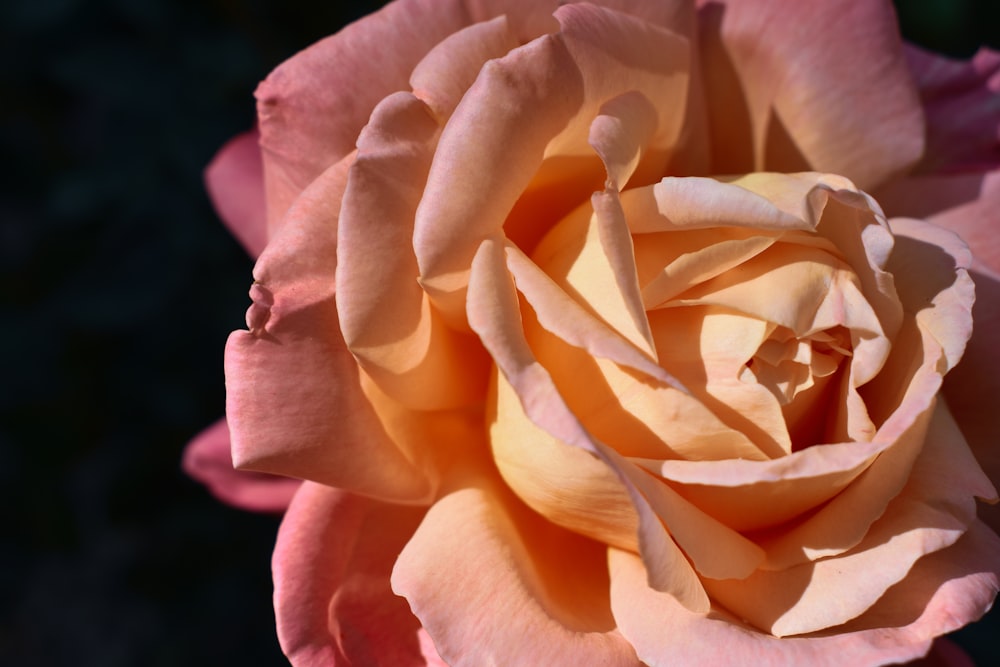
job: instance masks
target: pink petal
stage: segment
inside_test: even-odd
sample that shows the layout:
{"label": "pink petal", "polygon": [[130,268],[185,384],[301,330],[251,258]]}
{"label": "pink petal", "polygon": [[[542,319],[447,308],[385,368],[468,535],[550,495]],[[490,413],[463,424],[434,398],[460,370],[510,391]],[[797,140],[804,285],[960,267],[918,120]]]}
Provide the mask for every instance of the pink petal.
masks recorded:
{"label": "pink petal", "polygon": [[262,160],[259,145],[259,133],[255,130],[237,136],[225,144],[217,153],[207,167],[205,173],[205,182],[216,211],[232,234],[237,238],[251,256],[255,258],[262,252],[267,241],[266,203],[264,189]]}
{"label": "pink petal", "polygon": [[805,3],[764,0],[750,3],[719,0],[699,2],[702,54],[713,140],[714,173],[741,173],[764,170],[783,171],[814,170],[841,174],[868,190],[912,165],[923,154],[923,114],[904,56],[895,15],[889,2],[844,3],[833,0]]}
{"label": "pink petal", "polygon": [[333,291],[336,262],[336,215],[350,161],[349,157],[328,170],[303,193],[257,263],[251,295],[254,301],[247,315],[249,331],[233,332],[226,349],[227,413],[233,439],[233,457],[236,467],[297,477],[392,500],[419,500],[431,493],[431,483],[419,464],[415,465],[389,437],[363,391],[356,362],[341,337]]}
{"label": "pink petal", "polygon": [[293,500],[279,531],[272,562],[275,586],[274,603],[279,641],[285,654],[295,667],[325,667],[329,665],[365,665],[391,667],[412,667],[442,664],[419,635],[420,625],[403,599],[393,594],[388,579],[397,556],[419,523],[425,510],[381,503],[307,481]]}
{"label": "pink petal", "polygon": [[479,480],[442,498],[431,507],[419,528],[403,550],[392,573],[392,589],[403,596],[427,630],[445,661],[452,665],[615,665],[639,667],[632,648],[614,629],[607,598],[608,580],[603,546],[557,528],[523,506],[498,482]]}
{"label": "pink petal", "polygon": [[210,492],[219,499],[233,506],[252,511],[280,513],[284,512],[301,483],[297,480],[273,475],[236,470],[233,466],[230,450],[230,435],[226,420],[221,419],[200,433],[185,449],[182,465],[188,475],[206,485]]}
{"label": "pink petal", "polygon": [[517,36],[537,34],[538,17],[552,11],[553,2],[520,2],[516,5],[494,1],[472,3],[465,0],[399,0],[360,20],[292,57],[272,72],[256,91],[268,202],[268,223],[273,229],[298,194],[323,171],[352,151],[354,142],[376,104],[387,95],[408,88],[409,75],[424,55],[444,38],[467,25],[483,21],[507,12],[518,19],[515,29]]}
{"label": "pink petal", "polygon": [[908,44],[906,52],[907,61],[916,81],[927,118],[927,145],[924,157],[918,166],[919,173],[936,173],[973,170],[980,171],[997,168],[1000,163],[1000,52],[983,48],[969,61],[951,59]]}
{"label": "pink petal", "polygon": [[929,653],[922,659],[910,664],[914,667],[976,667],[971,658],[963,649],[952,641],[944,637],[936,639]]}
{"label": "pink petal", "polygon": [[638,556],[611,548],[609,555],[612,608],[620,631],[628,638],[642,660],[651,665],[673,665],[683,667],[730,663],[735,655],[741,663],[773,667],[797,667],[801,665],[832,667],[848,664],[871,665],[903,662],[923,656],[930,648],[932,639],[978,619],[989,607],[999,587],[1000,539],[977,522],[956,545],[920,560],[904,580],[888,592],[870,613],[855,622],[822,635],[779,639],[752,629],[719,609],[707,614],[695,614],[685,609],[670,596],[653,591],[646,582],[647,575]]}
{"label": "pink petal", "polygon": [[358,140],[358,155],[351,167],[340,213],[337,252],[337,307],[346,343],[366,373],[388,394],[414,409],[437,410],[461,406],[481,399],[488,374],[488,360],[475,339],[448,329],[431,307],[417,280],[418,270],[412,246],[413,222],[440,129],[431,109],[410,93],[395,93],[381,102]]}
{"label": "pink petal", "polygon": [[442,122],[450,116],[472,84],[487,61],[504,56],[519,45],[516,35],[512,32],[508,18],[505,14],[488,21],[469,26],[451,35],[439,43],[417,64],[410,77],[410,83],[414,94],[428,105]]}

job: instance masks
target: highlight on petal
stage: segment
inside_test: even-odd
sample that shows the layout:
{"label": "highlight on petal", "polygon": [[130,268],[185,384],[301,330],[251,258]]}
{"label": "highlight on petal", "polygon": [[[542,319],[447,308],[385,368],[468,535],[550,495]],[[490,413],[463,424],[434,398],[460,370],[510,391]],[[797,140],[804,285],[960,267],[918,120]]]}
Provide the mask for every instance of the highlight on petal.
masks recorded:
{"label": "highlight on petal", "polygon": [[237,238],[252,258],[259,256],[267,242],[267,215],[262,161],[259,143],[259,131],[253,130],[234,137],[219,150],[205,169],[205,183],[216,211],[232,234]]}
{"label": "highlight on petal", "polygon": [[495,481],[481,478],[445,495],[433,505],[401,554],[392,572],[392,590],[405,597],[433,640],[443,660],[456,667],[486,665],[569,665],[594,664],[639,667],[633,649],[616,631],[610,615],[605,547],[552,525],[523,506]]}
{"label": "highlight on petal", "polygon": [[387,667],[421,667],[441,664],[420,636],[420,623],[411,613],[405,600],[393,594],[389,580],[394,561],[424,515],[424,509],[382,503],[306,481],[294,499],[282,523],[272,559],[275,586],[274,603],[279,642],[286,655],[295,667],[324,667],[328,665],[367,665]]}
{"label": "highlight on petal", "polygon": [[210,492],[223,502],[242,509],[260,512],[283,513],[302,482],[298,480],[267,474],[236,470],[233,466],[230,448],[230,436],[227,423],[224,417],[201,432],[185,449],[182,462],[183,469],[189,476],[206,485]]}

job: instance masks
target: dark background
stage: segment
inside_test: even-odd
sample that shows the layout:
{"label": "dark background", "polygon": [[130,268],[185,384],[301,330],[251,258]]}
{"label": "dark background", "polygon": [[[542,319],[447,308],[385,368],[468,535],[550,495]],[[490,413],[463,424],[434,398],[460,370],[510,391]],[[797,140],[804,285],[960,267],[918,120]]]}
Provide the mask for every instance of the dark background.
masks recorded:
{"label": "dark background", "polygon": [[[187,440],[223,413],[222,349],[227,334],[243,325],[252,263],[217,220],[203,191],[200,172],[222,142],[253,123],[252,90],[268,71],[294,52],[382,3],[353,3],[351,8],[295,0],[9,0],[0,4],[0,382],[0,665],[285,665],[274,637],[269,560],[278,519],[223,507],[179,470],[180,455]],[[1000,45],[1000,4],[994,0],[900,0],[903,33],[936,50],[967,56],[983,43]],[[996,614],[957,635],[983,666],[1000,660],[990,636],[1000,624]]]}

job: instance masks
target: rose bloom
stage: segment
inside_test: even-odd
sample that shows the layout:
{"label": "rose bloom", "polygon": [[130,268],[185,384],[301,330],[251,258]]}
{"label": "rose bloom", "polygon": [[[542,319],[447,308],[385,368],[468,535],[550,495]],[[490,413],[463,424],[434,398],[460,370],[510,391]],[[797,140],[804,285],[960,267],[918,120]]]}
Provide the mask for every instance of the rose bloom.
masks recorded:
{"label": "rose bloom", "polygon": [[[227,418],[191,443],[185,466],[224,499],[249,509],[286,511],[273,558],[278,638],[295,665],[876,665],[920,659],[938,637],[981,617],[998,591],[1000,540],[977,516],[977,499],[996,500],[987,471],[997,470],[1000,243],[995,217],[999,201],[1000,56],[986,51],[963,63],[902,44],[889,2],[649,1],[561,4],[531,0],[399,0],[284,62],[257,89],[259,128],[224,147],[206,175],[217,210],[257,260],[246,329],[233,333],[226,348]],[[961,659],[952,645],[937,645],[936,660]]]}

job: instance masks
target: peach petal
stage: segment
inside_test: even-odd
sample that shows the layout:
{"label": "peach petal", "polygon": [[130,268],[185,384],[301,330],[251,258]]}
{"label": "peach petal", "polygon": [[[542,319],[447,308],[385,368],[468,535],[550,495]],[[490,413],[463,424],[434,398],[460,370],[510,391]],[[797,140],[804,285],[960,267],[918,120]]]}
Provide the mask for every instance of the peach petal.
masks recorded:
{"label": "peach petal", "polygon": [[557,439],[594,455],[615,470],[628,490],[639,516],[639,544],[643,557],[650,567],[651,584],[658,590],[668,591],[686,606],[693,609],[707,609],[708,599],[695,573],[645,499],[619,467],[624,462],[618,455],[594,440],[564,403],[549,374],[534,358],[521,329],[516,289],[504,265],[502,243],[495,239],[484,241],[473,262],[469,286],[468,313],[470,326],[481,338],[501,371],[513,387],[529,419]]}
{"label": "peach petal", "polygon": [[503,228],[510,217],[508,235],[515,239],[521,232],[536,239],[546,230],[533,205],[512,213],[520,198],[531,199],[533,193],[554,191],[554,199],[541,198],[557,220],[582,200],[565,194],[566,187],[585,197],[601,185],[602,178],[590,186],[600,162],[587,142],[590,124],[606,101],[633,89],[658,91],[659,97],[649,100],[659,112],[656,134],[636,173],[661,172],[667,156],[665,152],[679,133],[687,81],[688,41],[653,25],[613,11],[583,4],[563,6],[556,13],[563,30],[540,38],[486,64],[445,127],[417,217],[414,239],[423,286],[454,327],[465,327],[464,298],[468,268],[481,241]]}
{"label": "peach petal", "polygon": [[[723,422],[698,398],[671,378],[671,383],[658,383],[635,373],[628,365],[615,360],[611,354],[604,358],[590,354],[582,345],[580,331],[568,316],[561,325],[542,324],[544,316],[533,308],[522,310],[525,335],[534,354],[552,376],[565,402],[593,436],[625,456],[634,457],[722,460],[731,458],[766,459],[767,455],[744,434]],[[568,329],[563,337],[562,328]],[[526,294],[529,303],[532,295]]]}
{"label": "peach petal", "polygon": [[948,549],[920,560],[902,583],[893,587],[865,617],[827,633],[804,637],[778,638],[756,631],[720,609],[706,614],[690,613],[669,596],[649,588],[641,560],[631,553],[609,548],[612,609],[620,631],[635,648],[641,660],[652,667],[747,664],[777,667],[808,665],[835,667],[845,664],[879,665],[913,660],[928,653],[932,639],[978,619],[988,609],[998,588],[997,564],[1000,560],[1000,539],[976,522],[961,540]]}
{"label": "peach petal", "polygon": [[259,145],[259,131],[253,130],[237,136],[225,144],[216,154],[205,170],[205,183],[215,209],[229,230],[240,242],[251,257],[256,258],[263,250],[267,241],[267,223],[262,160]]}
{"label": "peach petal", "polygon": [[397,400],[414,409],[435,410],[462,406],[482,395],[487,378],[487,360],[473,338],[452,332],[433,311],[426,295],[417,283],[418,269],[412,246],[413,221],[437,141],[439,126],[426,104],[409,93],[395,93],[381,101],[358,141],[358,156],[352,163],[340,210],[337,250],[337,308],[346,344],[367,374]]}
{"label": "peach petal", "polygon": [[[710,410],[729,428],[744,435],[769,459],[787,455],[792,449],[789,433],[779,404],[771,392],[759,384],[742,382],[739,378],[740,370],[767,336],[767,323],[760,319],[732,313],[726,309],[696,306],[689,306],[650,311],[650,316],[659,358],[662,365],[673,374]],[[733,458],[742,454],[737,450],[732,452]]]}
{"label": "peach petal", "polygon": [[275,586],[274,603],[279,644],[291,663],[297,667],[317,667],[329,665],[419,666],[443,664],[427,658],[419,636],[420,625],[403,600],[392,593],[389,578],[396,557],[419,523],[425,510],[384,504],[306,481],[294,499],[282,523],[272,559]]}
{"label": "peach petal", "polygon": [[892,272],[901,276],[899,292],[902,305],[908,312],[915,313],[918,326],[940,346],[944,357],[940,372],[945,373],[957,364],[973,331],[972,307],[975,300],[974,285],[967,271],[972,259],[969,249],[955,233],[920,220],[894,218],[890,223],[897,238],[898,249],[893,253],[890,265]]}
{"label": "peach petal", "polygon": [[398,558],[392,573],[392,588],[398,594],[404,596],[433,639],[442,658],[450,665],[567,665],[594,664],[639,667],[633,649],[614,629],[607,597],[607,573],[603,546],[551,525],[527,509],[494,481],[480,479],[443,497],[434,504]]}
{"label": "peach petal", "polygon": [[285,222],[258,261],[247,318],[250,331],[236,331],[230,336],[226,350],[227,414],[232,435],[233,457],[235,467],[308,479],[386,499],[420,501],[433,491],[427,477],[390,440],[360,388],[357,363],[341,338],[334,295],[336,207],[343,193],[350,157],[326,171],[300,196]]}
{"label": "peach petal", "polygon": [[[940,376],[926,369],[911,382],[909,399],[877,433],[873,443],[878,455],[854,481],[817,511],[802,520],[773,532],[765,531],[754,539],[769,553],[766,569],[780,570],[802,562],[840,554],[861,542],[870,527],[903,488],[924,442],[933,409],[933,401],[940,384]],[[850,443],[852,447],[862,443]]]}
{"label": "peach petal", "polygon": [[809,633],[841,624],[859,615],[872,606],[889,587],[903,580],[915,562],[925,555],[951,546],[976,519],[976,496],[989,497],[995,493],[975,461],[950,415],[942,403],[932,417],[925,444],[912,469],[907,484],[857,546],[838,556],[777,571],[761,571],[742,581],[707,581],[706,586],[714,600],[756,626],[778,636]]}
{"label": "peach petal", "polygon": [[563,289],[585,308],[631,343],[646,356],[655,361],[656,355],[638,284],[631,238],[619,205],[617,192],[613,190],[593,194],[591,207],[583,205],[556,226],[541,242],[533,255],[535,262]]}
{"label": "peach petal", "polygon": [[220,419],[202,432],[189,443],[184,452],[182,466],[189,476],[204,484],[215,497],[230,505],[252,511],[274,513],[283,513],[302,482],[297,480],[266,474],[235,470],[232,463],[229,429],[225,419]]}
{"label": "peach petal", "polygon": [[918,173],[928,173],[975,169],[995,169],[1000,162],[1000,53],[984,47],[968,61],[953,59],[933,53],[912,45],[906,45],[906,61],[915,78],[927,118],[928,136],[926,153],[917,168]]}
{"label": "peach petal", "polygon": [[607,359],[641,372],[666,385],[683,390],[672,376],[618,333],[590,313],[577,301],[572,298],[513,244],[507,244],[505,248],[508,268],[519,291],[534,310],[541,326],[572,345],[585,350],[592,356]]}
{"label": "peach petal", "polygon": [[[703,57],[708,62],[706,88],[714,136],[727,125],[745,128],[742,145],[721,145],[716,154],[716,173],[817,170],[847,175],[863,189],[870,189],[913,164],[922,155],[924,130],[922,110],[905,60],[894,12],[889,3],[862,3],[846,6],[836,1],[792,5],[774,0],[749,3],[715,0],[699,3]],[[746,136],[752,137],[752,146],[745,146]]]}
{"label": "peach petal", "polygon": [[599,114],[591,123],[588,142],[602,160],[608,173],[606,188],[622,190],[638,166],[645,146],[649,144],[657,128],[657,112],[647,97],[638,91],[629,91],[604,103]]}
{"label": "peach petal", "polygon": [[531,508],[557,525],[606,544],[638,552],[638,515],[625,486],[616,472],[599,459],[584,450],[565,445],[530,421],[521,407],[514,389],[501,373],[497,375],[490,402],[494,407],[487,416],[493,457],[500,474],[511,489]]}

